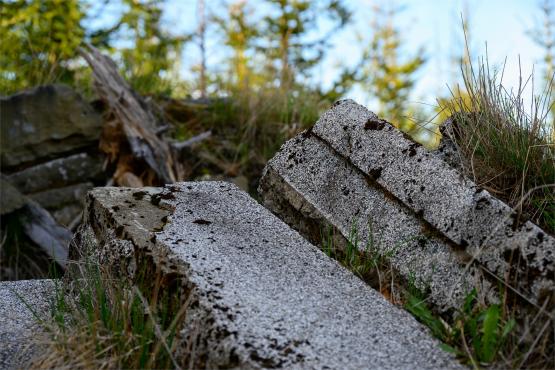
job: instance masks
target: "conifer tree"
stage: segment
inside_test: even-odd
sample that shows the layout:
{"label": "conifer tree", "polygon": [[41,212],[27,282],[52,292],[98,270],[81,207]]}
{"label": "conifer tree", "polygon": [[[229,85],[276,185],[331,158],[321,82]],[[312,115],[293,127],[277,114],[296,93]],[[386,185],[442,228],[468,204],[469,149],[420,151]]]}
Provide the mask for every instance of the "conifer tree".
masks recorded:
{"label": "conifer tree", "polygon": [[551,123],[553,127],[552,132],[554,136],[553,138],[555,141],[555,5],[553,0],[544,0],[539,4],[541,13],[542,21],[537,23],[542,25],[536,28],[537,29],[532,30],[531,35],[533,39],[538,45],[544,49],[543,66],[543,78],[545,86],[545,91],[551,92],[551,100],[549,103]]}
{"label": "conifer tree", "polygon": [[[269,75],[278,78],[280,87],[285,88],[292,86],[296,79],[297,74],[304,77],[308,75],[310,69],[320,62],[330,44],[328,40],[336,30],[346,25],[350,18],[350,14],[341,0],[322,0],[318,1],[300,0],[264,0],[270,8],[268,15],[264,17],[262,29],[264,38],[258,47],[265,52],[268,62],[267,66]],[[328,30],[322,31],[320,36],[308,39],[310,31],[314,31],[323,25],[319,23],[326,18],[332,25]]]}
{"label": "conifer tree", "polygon": [[164,29],[161,23],[163,0],[122,0],[122,4],[127,7],[118,23],[118,28],[114,29],[112,38],[117,38],[130,41],[131,46],[119,48],[122,66],[122,71],[127,79],[136,90],[145,93],[161,93],[170,94],[172,86],[171,74],[176,66],[176,61],[179,60],[183,44],[191,36],[174,36]]}
{"label": "conifer tree", "polygon": [[77,56],[77,48],[81,43],[85,35],[82,23],[84,14],[80,0],[18,0],[16,1],[0,1],[0,95],[9,94],[21,89],[54,81],[71,82],[73,75],[69,62]]}
{"label": "conifer tree", "polygon": [[247,90],[258,87],[262,83],[260,74],[253,65],[256,58],[255,51],[255,41],[260,37],[260,33],[254,20],[255,15],[253,9],[249,7],[247,1],[236,1],[229,6],[227,17],[218,17],[214,20],[223,34],[224,44],[231,49],[231,56],[227,62],[227,70],[224,85],[227,90]]}
{"label": "conifer tree", "polygon": [[409,98],[415,83],[415,73],[425,64],[424,52],[421,48],[415,55],[405,59],[401,59],[402,41],[398,30],[394,24],[394,19],[398,10],[391,8],[387,10],[379,6],[374,6],[374,19],[371,26],[373,33],[371,40],[363,55],[361,80],[363,85],[379,103],[379,114],[393,123],[403,130],[408,131],[415,129],[415,122],[409,118]]}

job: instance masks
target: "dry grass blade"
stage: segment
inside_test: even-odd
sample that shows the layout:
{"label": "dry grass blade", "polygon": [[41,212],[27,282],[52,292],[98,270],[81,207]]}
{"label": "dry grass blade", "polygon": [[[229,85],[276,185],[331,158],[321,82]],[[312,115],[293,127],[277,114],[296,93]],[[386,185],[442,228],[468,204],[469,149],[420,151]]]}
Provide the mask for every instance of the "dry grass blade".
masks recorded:
{"label": "dry grass blade", "polygon": [[464,91],[458,88],[451,101],[442,107],[452,114],[454,124],[452,138],[470,165],[464,170],[474,181],[514,207],[518,214],[515,222],[532,221],[551,234],[555,234],[555,194],[550,187],[555,185],[555,127],[547,119],[554,101],[552,80],[540,95],[530,96],[531,105],[528,111],[524,105],[524,96],[527,89],[535,90],[532,76],[525,79],[520,78],[521,82],[516,91],[505,89],[502,84],[503,67],[500,78],[498,72],[492,72],[486,57],[479,62],[477,70],[473,65],[462,68]]}
{"label": "dry grass blade", "polygon": [[182,305],[179,297],[165,289],[163,275],[157,276],[147,283],[153,283],[159,287],[155,295],[146,299],[137,286],[121,281],[114,281],[102,267],[85,262],[76,266],[82,276],[71,281],[64,281],[62,287],[57,289],[52,306],[52,318],[42,323],[47,337],[38,339],[38,344],[47,349],[32,361],[32,368],[62,368],[95,369],[130,368],[181,368],[174,356],[176,344],[175,338],[183,321],[189,304],[187,299]]}

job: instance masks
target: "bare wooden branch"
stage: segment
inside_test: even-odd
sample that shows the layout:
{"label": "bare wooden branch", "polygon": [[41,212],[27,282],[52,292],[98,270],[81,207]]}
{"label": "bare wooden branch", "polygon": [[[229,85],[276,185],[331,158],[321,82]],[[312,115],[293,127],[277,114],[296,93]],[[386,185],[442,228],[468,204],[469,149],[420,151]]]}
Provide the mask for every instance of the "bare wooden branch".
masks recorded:
{"label": "bare wooden branch", "polygon": [[87,50],[80,47],[79,51],[93,70],[94,85],[98,94],[106,103],[121,124],[124,133],[131,148],[133,155],[137,158],[143,159],[156,174],[163,183],[175,182],[176,178],[173,168],[173,160],[169,145],[157,136],[156,120],[151,112],[143,107],[140,100],[118,72],[116,64],[108,57],[102,54],[91,45],[87,45]]}
{"label": "bare wooden branch", "polygon": [[190,147],[211,137],[211,131],[206,131],[187,140],[180,142],[173,142],[171,145],[174,149],[180,151],[186,148]]}

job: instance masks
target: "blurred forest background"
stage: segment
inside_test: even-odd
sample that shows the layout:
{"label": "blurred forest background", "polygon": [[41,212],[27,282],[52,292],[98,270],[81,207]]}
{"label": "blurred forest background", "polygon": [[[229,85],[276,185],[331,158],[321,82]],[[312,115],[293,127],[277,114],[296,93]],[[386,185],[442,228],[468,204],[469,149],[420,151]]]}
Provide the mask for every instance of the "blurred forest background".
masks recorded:
{"label": "blurred forest background", "polygon": [[[422,45],[407,45],[406,33],[411,31],[410,25],[399,21],[399,16],[420,7],[415,1],[409,6],[389,1],[360,2],[344,0],[183,0],[1,0],[0,5],[0,95],[8,95],[39,84],[68,83],[93,101],[92,72],[78,52],[79,46],[88,42],[115,60],[122,74],[135,91],[163,107],[164,119],[172,124],[171,134],[177,140],[183,140],[210,129],[215,139],[208,140],[202,158],[227,176],[244,176],[252,186],[266,162],[286,139],[315,122],[321,112],[341,97],[352,96],[371,102],[368,107],[429,147],[437,145],[439,138],[437,127],[447,116],[445,108],[455,100],[465,99],[465,89],[456,87],[462,78],[460,73],[439,84],[446,87],[433,104],[420,104],[414,92],[422,71],[434,53],[444,53],[430,40],[422,39]],[[523,26],[522,32],[542,49],[543,57],[538,61],[534,89],[540,91],[549,85],[554,69],[555,8],[552,0],[541,0],[528,6],[533,24]],[[463,70],[472,62],[472,2],[452,2],[465,11],[454,15],[450,28],[439,31],[453,35],[449,53],[454,71]],[[354,38],[360,55],[334,55],[340,62],[331,67],[322,64],[330,53],[338,53],[337,43],[351,43]],[[346,32],[355,36],[344,41],[334,39]],[[194,103],[197,110],[184,109],[180,102]],[[372,14],[360,27],[360,14]],[[175,19],[191,23],[184,27],[176,27]],[[214,171],[206,166],[200,170],[209,175]],[[498,73],[503,73],[503,66],[497,66]]]}
{"label": "blurred forest background", "polygon": [[[433,122],[440,122],[445,116],[433,117],[442,107],[418,104],[413,92],[422,68],[434,53],[449,53],[455,70],[471,61],[472,41],[466,51],[463,30],[473,42],[472,18],[474,2],[453,2],[452,9],[463,9],[463,14],[450,14],[452,26],[439,32],[453,34],[450,50],[438,50],[435,41],[423,39],[417,50],[407,47],[403,33],[412,32],[411,26],[400,22],[398,16],[414,11],[419,5],[416,1],[405,7],[402,2],[379,1],[358,3],[346,0],[237,0],[190,0],[180,1],[158,0],[2,0],[1,4],[0,93],[6,95],[36,85],[57,82],[67,83],[91,95],[91,72],[77,52],[77,46],[87,42],[110,54],[117,62],[123,75],[140,94],[180,99],[189,97],[233,100],[232,111],[218,112],[228,116],[226,124],[244,127],[239,131],[277,130],[285,137],[297,129],[313,123],[321,109],[355,89],[364,100],[370,99],[382,116],[410,133],[423,136],[419,140],[435,145],[436,139]],[[544,50],[543,60],[536,61],[542,76],[548,82],[553,72],[555,10],[553,0],[525,1],[535,22],[529,27],[527,36]],[[360,55],[338,56],[345,62],[335,66],[332,74],[328,66],[322,74],[322,63],[329,53],[337,53],[335,36],[345,28],[358,37]],[[353,26],[358,14],[371,14],[364,30]],[[197,24],[176,28],[175,19],[192,20]],[[260,136],[260,145],[281,140],[270,136]],[[455,76],[449,81],[441,81],[440,85],[451,84],[452,91],[461,76]],[[452,97],[448,89],[436,98],[441,101]],[[177,135],[187,137],[187,126],[182,126]],[[170,18],[167,14],[178,10],[185,13]],[[185,51],[196,49],[194,61]],[[244,145],[252,145],[253,141],[243,140]],[[175,28],[189,30],[176,33]],[[191,70],[182,70],[185,63]]]}

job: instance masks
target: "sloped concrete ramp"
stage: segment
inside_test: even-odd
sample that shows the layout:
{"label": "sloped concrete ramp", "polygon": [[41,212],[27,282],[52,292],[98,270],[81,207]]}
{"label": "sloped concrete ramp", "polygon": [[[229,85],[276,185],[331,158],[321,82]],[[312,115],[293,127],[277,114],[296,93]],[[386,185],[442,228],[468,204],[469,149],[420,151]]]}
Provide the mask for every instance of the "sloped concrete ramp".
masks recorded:
{"label": "sloped concrete ramp", "polygon": [[[188,292],[186,321],[178,337],[183,361],[200,368],[375,369],[455,369],[462,368],[411,315],[386,301],[383,297],[303,238],[234,185],[221,182],[178,183],[157,189],[97,188],[90,192],[87,201],[87,229],[82,229],[80,246],[70,252],[72,256],[96,256],[104,266],[110,266],[128,278],[136,279],[143,263],[151,263],[150,269],[180,277],[178,289]],[[90,249],[90,238],[97,244]]]}
{"label": "sloped concrete ramp", "polygon": [[416,286],[430,293],[430,301],[439,312],[456,312],[474,286],[488,303],[498,303],[497,287],[504,284],[527,304],[539,308],[555,300],[555,239],[529,221],[519,223],[517,214],[506,204],[478,186],[459,172],[443,146],[436,152],[429,151],[365,108],[350,99],[338,102],[319,119],[315,126],[287,142],[266,166],[259,188],[265,206],[316,244],[323,228],[332,227],[347,239],[353,223],[358,223],[360,245],[364,247],[369,239],[376,240],[379,253],[387,256],[393,267],[405,281],[415,280]]}

